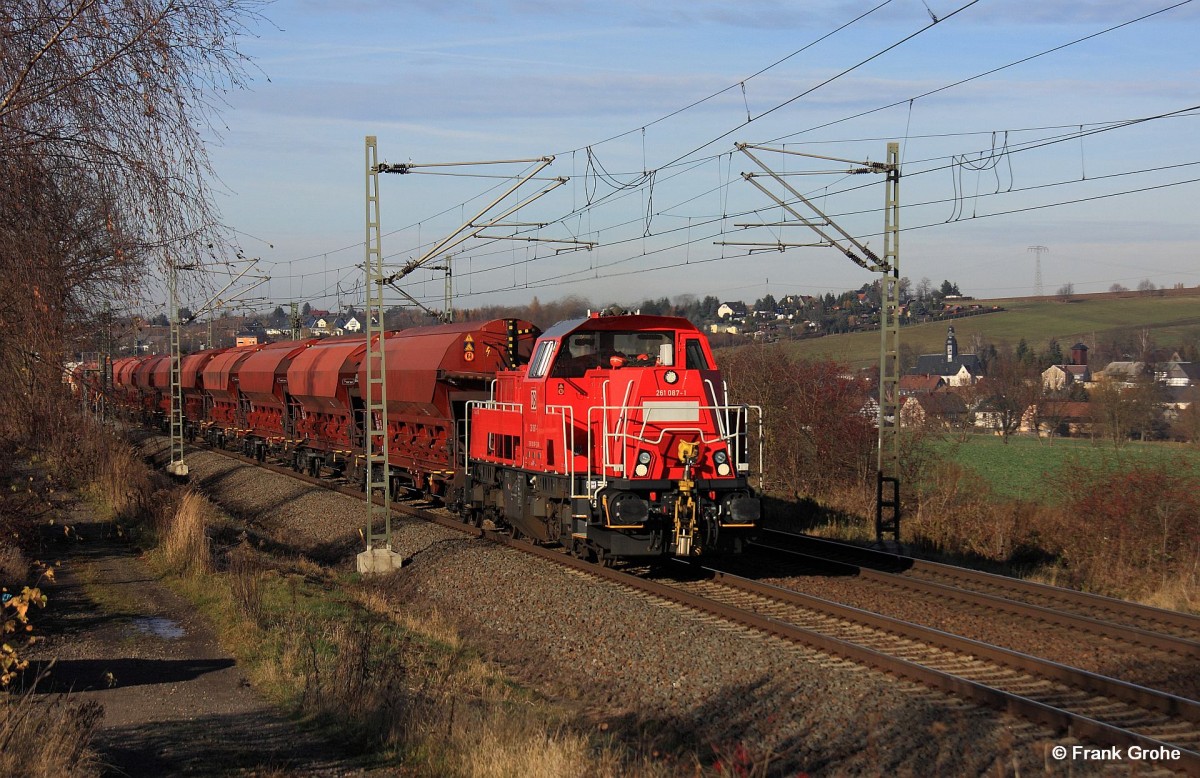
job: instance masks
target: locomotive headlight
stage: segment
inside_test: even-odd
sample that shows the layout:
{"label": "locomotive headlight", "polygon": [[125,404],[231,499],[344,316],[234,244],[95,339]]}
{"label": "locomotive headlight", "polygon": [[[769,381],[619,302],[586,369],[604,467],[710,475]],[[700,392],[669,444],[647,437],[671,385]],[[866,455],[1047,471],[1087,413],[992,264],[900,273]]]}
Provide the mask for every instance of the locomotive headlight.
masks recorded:
{"label": "locomotive headlight", "polygon": [[639,452],[637,456],[637,460],[638,464],[647,465],[651,462],[652,456],[650,452],[644,450]]}
{"label": "locomotive headlight", "polygon": [[634,474],[639,477],[644,477],[648,475],[649,469],[647,465],[643,464],[637,464],[634,469]]}
{"label": "locomotive headlight", "polygon": [[664,380],[669,384],[675,384],[678,380],[678,374],[673,370],[668,370],[664,375]]}
{"label": "locomotive headlight", "polygon": [[728,455],[724,448],[715,452],[713,456],[714,462],[719,465],[724,464],[728,461]]}
{"label": "locomotive headlight", "polygon": [[717,466],[716,470],[719,476],[726,476],[730,475],[731,471],[730,465],[726,463],[722,463]]}
{"label": "locomotive headlight", "polygon": [[637,463],[634,469],[634,474],[639,477],[644,477],[648,475],[649,471],[649,465],[652,459],[651,452],[643,450],[638,453],[636,461]]}

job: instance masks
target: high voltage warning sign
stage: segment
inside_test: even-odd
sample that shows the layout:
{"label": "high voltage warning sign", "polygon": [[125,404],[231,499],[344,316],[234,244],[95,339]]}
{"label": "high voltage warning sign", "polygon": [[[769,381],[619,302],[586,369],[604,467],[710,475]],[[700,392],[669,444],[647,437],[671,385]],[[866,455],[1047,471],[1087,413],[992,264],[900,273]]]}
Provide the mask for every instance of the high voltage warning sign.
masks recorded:
{"label": "high voltage warning sign", "polygon": [[465,338],[464,343],[464,360],[468,362],[473,361],[475,357],[475,345],[472,337],[468,334]]}

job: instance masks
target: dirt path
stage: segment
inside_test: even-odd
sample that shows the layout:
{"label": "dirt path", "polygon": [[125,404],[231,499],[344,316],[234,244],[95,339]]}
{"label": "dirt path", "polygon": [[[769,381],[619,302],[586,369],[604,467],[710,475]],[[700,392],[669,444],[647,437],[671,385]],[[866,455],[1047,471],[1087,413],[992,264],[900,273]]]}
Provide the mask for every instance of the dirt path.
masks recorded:
{"label": "dirt path", "polygon": [[81,516],[75,527],[82,538],[68,547],[56,581],[43,587],[50,601],[46,612],[38,617],[39,632],[47,637],[34,657],[42,668],[52,658],[58,659],[40,688],[46,691],[73,691],[78,699],[98,701],[106,710],[95,744],[106,765],[105,775],[128,776],[255,774],[288,775],[355,775],[364,771],[282,716],[249,686],[232,657],[220,647],[214,633],[190,604],[162,585],[144,561],[125,543],[106,537],[105,526]]}

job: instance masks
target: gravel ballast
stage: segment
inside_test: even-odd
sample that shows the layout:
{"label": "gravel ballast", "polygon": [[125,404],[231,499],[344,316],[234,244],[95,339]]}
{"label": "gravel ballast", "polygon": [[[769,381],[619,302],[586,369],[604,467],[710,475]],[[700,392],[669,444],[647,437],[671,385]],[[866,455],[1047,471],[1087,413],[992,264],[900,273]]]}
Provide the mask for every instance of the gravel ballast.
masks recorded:
{"label": "gravel ballast", "polygon": [[[1125,772],[1126,766],[1054,761],[1051,746],[1072,743],[1065,735],[845,661],[740,628],[499,546],[412,518],[393,520],[393,547],[408,560],[400,571],[372,582],[392,596],[396,608],[417,614],[434,614],[456,625],[481,654],[499,663],[512,677],[576,708],[580,727],[592,728],[641,754],[659,752],[683,765],[746,759],[774,774],[874,774],[893,772],[908,774],[1090,774],[1099,770]],[[362,502],[199,449],[187,454],[193,482],[262,537],[323,563],[349,567],[361,545]],[[148,441],[145,454],[161,448],[158,442]]]}

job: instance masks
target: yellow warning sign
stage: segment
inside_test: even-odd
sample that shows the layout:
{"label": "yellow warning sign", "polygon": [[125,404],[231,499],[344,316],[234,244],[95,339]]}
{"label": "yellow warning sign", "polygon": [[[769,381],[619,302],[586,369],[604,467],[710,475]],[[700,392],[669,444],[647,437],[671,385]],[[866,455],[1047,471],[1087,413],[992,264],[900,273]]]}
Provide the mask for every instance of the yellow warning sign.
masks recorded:
{"label": "yellow warning sign", "polygon": [[464,360],[470,362],[475,358],[474,350],[475,348],[473,338],[468,333],[464,340]]}

